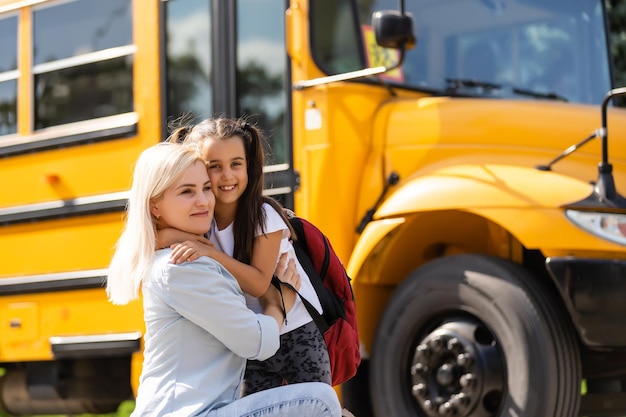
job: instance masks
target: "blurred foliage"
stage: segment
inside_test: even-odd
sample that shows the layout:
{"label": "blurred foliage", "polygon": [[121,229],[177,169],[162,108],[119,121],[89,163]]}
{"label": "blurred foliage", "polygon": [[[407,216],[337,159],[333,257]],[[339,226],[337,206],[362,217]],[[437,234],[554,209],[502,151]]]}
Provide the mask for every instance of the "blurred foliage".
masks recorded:
{"label": "blurred foliage", "polygon": [[[606,0],[606,5],[608,13],[608,19],[610,34],[609,42],[613,68],[614,72],[614,83],[615,87],[619,87],[626,86],[626,3],[622,0]],[[621,107],[626,107],[626,100],[622,98],[614,102]]]}
{"label": "blurred foliage", "polygon": [[[117,412],[113,413],[96,415],[92,414],[84,414],[78,417],[129,417],[134,408],[135,404],[134,401],[124,401],[118,408]],[[71,417],[68,415],[46,415],[44,416],[30,416],[33,417]],[[12,415],[0,411],[0,417],[12,417]]]}

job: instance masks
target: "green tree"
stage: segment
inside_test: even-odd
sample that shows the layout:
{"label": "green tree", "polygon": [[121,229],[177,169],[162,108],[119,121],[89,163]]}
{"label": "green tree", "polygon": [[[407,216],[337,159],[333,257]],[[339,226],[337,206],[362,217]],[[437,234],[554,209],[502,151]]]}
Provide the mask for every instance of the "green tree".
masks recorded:
{"label": "green tree", "polygon": [[[609,39],[610,51],[614,73],[614,80],[615,86],[626,86],[626,3],[622,0],[606,0],[606,5],[608,14],[609,32]],[[626,102],[623,98],[615,102],[619,107],[626,107]]]}
{"label": "green tree", "polygon": [[285,106],[284,91],[284,79],[282,74],[270,74],[264,65],[251,60],[247,65],[239,67],[237,74],[237,88],[239,108],[239,114],[250,117],[264,132],[270,141],[266,150],[271,158],[266,162],[276,163],[284,162],[286,141],[284,129]]}

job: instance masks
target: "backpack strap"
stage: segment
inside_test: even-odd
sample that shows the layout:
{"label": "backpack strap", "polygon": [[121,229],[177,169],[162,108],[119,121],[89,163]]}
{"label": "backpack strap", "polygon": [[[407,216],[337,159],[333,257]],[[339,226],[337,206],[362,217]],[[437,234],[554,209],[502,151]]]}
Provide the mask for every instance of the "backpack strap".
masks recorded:
{"label": "backpack strap", "polygon": [[[282,281],[281,281],[274,275],[273,274],[271,281],[272,285],[277,289],[279,293],[281,298],[282,308],[284,323],[287,324],[287,317],[285,304],[281,286]],[[291,284],[286,284],[289,285],[291,288]]]}
{"label": "backpack strap", "polygon": [[[322,334],[328,330],[329,326],[324,318],[311,303],[294,288],[291,284],[284,282],[280,281],[276,276],[272,276],[272,284],[279,289],[281,295],[281,299],[283,298],[282,291],[280,288],[281,285],[288,287],[298,295],[305,306],[310,315]],[[283,302],[283,311],[286,312],[283,300]],[[285,312],[285,323],[287,323],[286,314]]]}
{"label": "backpack strap", "polygon": [[[320,270],[318,272],[308,252],[307,238],[304,227],[307,220],[299,217],[291,210],[285,209],[285,213],[296,235],[296,239],[292,240],[293,247],[297,258],[310,280],[318,297],[321,295],[329,292],[324,283],[330,264],[330,246],[326,237],[319,231],[323,240],[324,248],[324,256]],[[325,305],[321,298],[320,301],[324,310],[323,314],[328,314],[329,316],[320,315],[316,308],[304,297],[292,287],[291,287],[300,297],[307,310],[322,333],[326,332],[334,321],[332,314],[337,312],[337,306],[332,302],[332,309]]]}
{"label": "backpack strap", "polygon": [[[298,217],[292,213],[289,218],[291,224],[296,234],[297,239],[294,242],[294,247],[301,244],[300,251],[306,253],[302,248],[306,248],[308,247],[306,234],[304,228],[304,224],[305,220]],[[323,281],[325,280],[330,264],[330,246],[327,238],[320,230],[319,233],[324,245],[324,257],[319,271],[317,271],[311,263],[311,266]],[[300,259],[300,254],[298,254],[298,258]],[[308,254],[305,256],[309,257]]]}
{"label": "backpack strap", "polygon": [[328,241],[326,237],[327,236],[322,236],[323,241],[324,245],[324,258],[320,270],[319,275],[323,282],[328,272],[328,271],[330,263],[330,249]]}
{"label": "backpack strap", "polygon": [[[304,248],[308,247],[303,222],[306,221],[298,217],[292,212],[288,212],[287,215],[292,227],[294,230],[297,238],[294,242],[294,247],[298,243]],[[326,277],[330,264],[330,247],[326,236],[319,231],[324,245],[324,257],[319,271],[316,271],[323,282]]]}
{"label": "backpack strap", "polygon": [[[322,283],[326,277],[330,263],[330,250],[329,243],[326,237],[320,232],[320,234],[324,244],[324,256],[320,270],[321,271],[317,271],[306,249],[308,247],[302,219],[294,215],[289,218],[291,225],[295,232],[297,239],[292,241],[292,243],[298,259],[309,277],[318,276],[321,280]],[[323,286],[315,289],[318,295]],[[311,280],[314,286],[316,283]]]}

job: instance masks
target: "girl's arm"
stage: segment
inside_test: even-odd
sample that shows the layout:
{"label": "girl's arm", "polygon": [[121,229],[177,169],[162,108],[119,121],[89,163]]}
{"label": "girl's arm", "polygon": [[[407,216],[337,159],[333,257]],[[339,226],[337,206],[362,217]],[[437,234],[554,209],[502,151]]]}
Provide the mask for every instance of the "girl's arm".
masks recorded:
{"label": "girl's arm", "polygon": [[274,274],[279,253],[280,244],[282,237],[282,230],[262,235],[256,237],[253,244],[253,251],[250,265],[241,262],[213,248],[213,252],[209,256],[221,263],[237,280],[244,291],[249,294],[255,297],[259,297],[266,293],[271,283],[271,279]]}
{"label": "girl's arm", "polygon": [[[171,245],[173,251],[170,258],[173,263],[181,264],[186,261],[192,261],[202,256],[208,256],[218,261],[236,278],[243,291],[255,297],[259,297],[266,293],[270,285],[276,267],[283,230],[257,236],[254,241],[252,258],[250,265],[238,261],[213,247],[202,242],[202,238],[196,238]],[[161,235],[163,231],[159,231],[159,241],[162,241]]]}
{"label": "girl's arm", "polygon": [[182,242],[186,240],[192,241],[196,241],[206,245],[213,246],[213,243],[211,242],[203,236],[190,233],[178,229],[172,228],[165,228],[163,229],[157,230],[156,249],[161,249],[165,248],[170,247],[175,244]]}

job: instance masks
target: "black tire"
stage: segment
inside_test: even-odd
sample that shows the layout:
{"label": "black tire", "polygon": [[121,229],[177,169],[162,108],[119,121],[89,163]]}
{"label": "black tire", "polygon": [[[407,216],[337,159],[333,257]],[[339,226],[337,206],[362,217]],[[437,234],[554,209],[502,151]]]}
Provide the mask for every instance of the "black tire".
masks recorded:
{"label": "black tire", "polygon": [[578,344],[569,320],[550,291],[518,265],[498,258],[478,255],[457,255],[436,260],[416,270],[399,286],[381,318],[373,347],[370,368],[370,387],[375,416],[380,417],[428,417],[451,415],[458,417],[512,416],[519,417],[572,417],[578,415],[581,391],[581,368]]}

